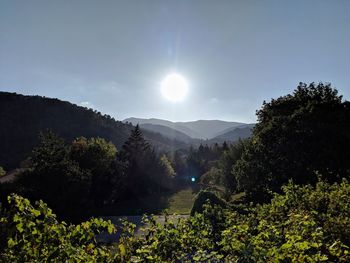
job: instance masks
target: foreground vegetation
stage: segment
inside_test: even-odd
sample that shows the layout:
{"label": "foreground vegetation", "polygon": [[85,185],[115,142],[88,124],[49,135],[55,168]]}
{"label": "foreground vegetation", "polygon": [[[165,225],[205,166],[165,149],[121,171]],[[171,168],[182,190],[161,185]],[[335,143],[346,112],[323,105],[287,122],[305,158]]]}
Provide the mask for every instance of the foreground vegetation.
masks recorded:
{"label": "foreground vegetation", "polygon": [[[225,207],[205,205],[203,213],[198,213],[187,219],[181,219],[177,222],[166,221],[164,225],[158,224],[154,218],[144,220],[148,226],[143,236],[133,237],[134,225],[125,221],[123,229],[118,230],[109,222],[98,219],[92,219],[77,225],[68,224],[58,221],[52,211],[41,201],[32,206],[28,200],[16,195],[8,197],[9,209],[1,211],[1,251],[0,261],[5,262],[65,262],[126,262],[219,262],[350,262],[350,199],[350,184],[345,180],[341,183],[331,184],[320,182],[315,186],[298,186],[290,183],[283,188],[283,195],[276,194],[270,203],[262,205],[229,205]],[[97,242],[97,235],[102,231],[113,232],[120,231],[121,235],[116,244],[105,244]]]}

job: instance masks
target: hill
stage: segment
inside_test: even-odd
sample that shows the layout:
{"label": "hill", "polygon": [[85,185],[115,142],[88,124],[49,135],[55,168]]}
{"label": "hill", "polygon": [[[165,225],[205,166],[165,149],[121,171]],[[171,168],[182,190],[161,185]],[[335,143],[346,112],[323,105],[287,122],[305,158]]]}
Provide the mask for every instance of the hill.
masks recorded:
{"label": "hill", "polygon": [[135,125],[138,124],[142,125],[145,124],[162,125],[181,132],[193,138],[202,139],[206,140],[207,139],[211,139],[222,133],[223,131],[230,130],[243,125],[247,125],[248,124],[237,122],[230,122],[218,120],[201,120],[185,122],[173,122],[165,120],[157,119],[128,118],[123,121],[125,122],[129,122]]}
{"label": "hill", "polygon": [[[64,101],[38,96],[27,96],[14,93],[0,92],[0,165],[7,170],[18,167],[19,163],[28,157],[32,149],[38,142],[38,136],[40,132],[49,129],[69,141],[79,136],[90,137],[101,137],[113,142],[119,149],[129,136],[133,126],[116,120],[108,115],[104,115],[99,112]],[[177,148],[186,147],[185,143],[163,137],[159,133],[155,133],[148,130],[143,130],[144,136],[158,151],[166,151]]]}
{"label": "hill", "polygon": [[133,124],[134,125],[139,124],[141,125],[146,124],[159,125],[167,127],[181,132],[192,138],[201,138],[201,136],[199,133],[192,129],[180,124],[166,120],[158,119],[154,118],[146,119],[141,118],[137,118],[131,117],[133,118],[128,118],[123,121],[124,122],[128,122]]}
{"label": "hill", "polygon": [[252,133],[252,129],[253,129],[255,125],[253,124],[246,124],[248,125],[243,125],[236,128],[231,129],[215,137],[208,141],[215,143],[215,142],[220,143],[225,142],[223,141],[232,142],[239,140],[240,139],[245,139],[250,137]]}
{"label": "hill", "polygon": [[143,130],[146,130],[158,133],[167,138],[186,143],[187,144],[193,144],[197,143],[198,139],[194,139],[186,134],[182,132],[166,126],[162,125],[159,125],[146,123],[144,124],[140,124],[140,128]]}

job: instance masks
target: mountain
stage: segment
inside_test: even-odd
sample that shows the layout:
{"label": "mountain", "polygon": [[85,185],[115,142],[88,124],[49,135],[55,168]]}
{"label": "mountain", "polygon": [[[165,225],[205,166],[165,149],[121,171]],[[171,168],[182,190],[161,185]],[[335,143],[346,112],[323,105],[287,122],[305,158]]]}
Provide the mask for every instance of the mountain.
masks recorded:
{"label": "mountain", "polygon": [[237,127],[241,125],[244,125],[244,123],[234,122],[230,122],[219,120],[196,120],[198,121],[182,122],[177,122],[178,125],[181,125],[186,127],[194,131],[199,134],[201,139],[210,139],[216,136],[216,134],[225,129]]}
{"label": "mountain", "polygon": [[[30,155],[32,149],[38,144],[39,140],[38,136],[40,132],[49,129],[69,141],[81,136],[88,137],[101,137],[111,141],[120,149],[129,136],[133,126],[114,119],[108,115],[103,115],[99,112],[76,105],[68,102],[55,99],[38,96],[27,96],[14,93],[0,92],[0,166],[2,166],[7,170],[18,167],[19,163]],[[173,139],[165,138],[159,133],[155,133],[148,130],[143,130],[144,137],[159,151],[167,151],[180,148],[187,147],[186,143]]]}
{"label": "mountain", "polygon": [[160,125],[168,127],[175,130],[180,131],[193,138],[204,139],[210,139],[217,136],[222,132],[231,129],[242,126],[243,125],[248,125],[244,123],[234,122],[230,122],[218,120],[201,120],[186,122],[173,122],[165,120],[157,119],[128,118],[123,121],[125,122],[129,122],[135,125],[138,124],[142,125],[145,124]]}
{"label": "mountain", "polygon": [[223,133],[209,140],[210,142],[214,142],[221,143],[225,141],[229,142],[233,142],[238,140],[241,139],[245,139],[250,137],[252,133],[252,129],[253,129],[255,125],[253,124],[248,124],[246,125],[242,125],[236,128],[234,128]]}
{"label": "mountain", "polygon": [[173,122],[166,120],[159,119],[153,118],[148,119],[136,118],[133,117],[131,118],[126,119],[122,122],[127,122],[131,123],[134,125],[140,124],[138,125],[146,124],[161,125],[181,132],[193,138],[199,138],[202,136],[194,130],[183,125]]}
{"label": "mountain", "polygon": [[[254,128],[255,124],[242,124],[240,125],[235,127],[231,127],[223,130],[217,133],[213,138],[220,137],[218,138],[227,136],[229,137],[230,132],[236,129],[240,129],[248,127],[250,128]],[[227,134],[227,135],[224,134],[228,133]]]}
{"label": "mountain", "polygon": [[158,133],[167,138],[186,143],[187,144],[192,144],[197,143],[198,139],[194,139],[186,134],[182,132],[166,126],[162,125],[145,123],[144,124],[140,124],[140,128],[143,130],[146,130]]}

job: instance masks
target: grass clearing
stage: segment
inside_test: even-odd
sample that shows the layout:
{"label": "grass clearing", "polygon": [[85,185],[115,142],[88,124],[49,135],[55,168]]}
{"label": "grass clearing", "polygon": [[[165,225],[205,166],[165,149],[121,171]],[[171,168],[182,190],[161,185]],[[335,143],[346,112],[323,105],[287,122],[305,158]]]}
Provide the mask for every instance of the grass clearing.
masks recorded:
{"label": "grass clearing", "polygon": [[173,192],[170,192],[159,195],[155,195],[147,196],[140,198],[128,200],[124,200],[112,206],[102,208],[97,211],[93,211],[95,215],[106,216],[125,216],[149,214],[160,215],[167,213],[172,214],[176,213],[177,214],[186,215],[190,214],[194,201],[196,194],[196,187],[186,187]]}
{"label": "grass clearing", "polygon": [[190,188],[183,189],[175,193],[169,197],[168,204],[169,205],[167,209],[169,214],[174,214],[172,213],[181,214],[190,214],[190,212],[192,208],[196,194],[193,190],[193,189],[189,187]]}

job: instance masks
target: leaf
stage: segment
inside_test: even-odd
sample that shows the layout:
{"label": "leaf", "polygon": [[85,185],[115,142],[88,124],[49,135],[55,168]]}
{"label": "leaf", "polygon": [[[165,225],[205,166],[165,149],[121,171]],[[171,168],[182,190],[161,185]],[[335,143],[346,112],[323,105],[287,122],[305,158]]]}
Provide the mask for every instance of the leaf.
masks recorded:
{"label": "leaf", "polygon": [[13,248],[16,244],[16,242],[11,238],[10,237],[7,243],[9,248]]}
{"label": "leaf", "polygon": [[115,228],[114,227],[112,224],[109,224],[108,227],[108,233],[110,234],[114,233]]}
{"label": "leaf", "polygon": [[21,233],[24,231],[23,227],[23,223],[18,223],[16,226],[17,230]]}
{"label": "leaf", "polygon": [[119,244],[118,249],[119,247],[120,254],[123,258],[126,254],[126,250],[124,245],[123,244]]}

